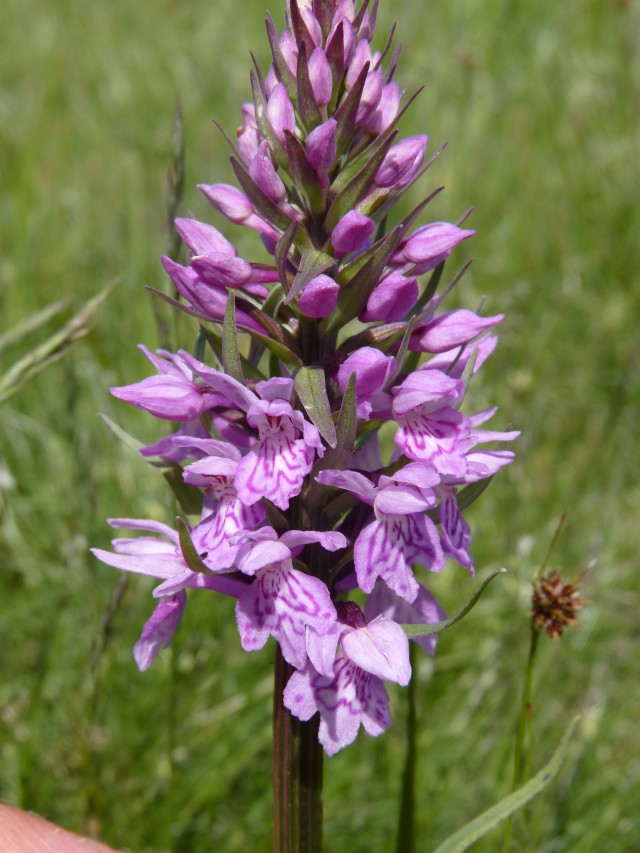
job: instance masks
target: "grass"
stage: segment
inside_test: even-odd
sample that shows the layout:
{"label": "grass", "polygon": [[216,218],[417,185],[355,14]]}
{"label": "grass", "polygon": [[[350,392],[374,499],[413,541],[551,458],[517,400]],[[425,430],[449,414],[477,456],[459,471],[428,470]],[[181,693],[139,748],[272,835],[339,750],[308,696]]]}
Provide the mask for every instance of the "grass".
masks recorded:
{"label": "grass", "polygon": [[[151,609],[150,586],[138,577],[119,590],[117,574],[91,560],[87,547],[108,545],[107,516],[171,518],[174,507],[157,474],[120,446],[96,415],[103,412],[146,442],[160,435],[157,425],[109,397],[108,386],[137,381],[147,368],[133,345],[157,342],[153,311],[141,285],[163,282],[158,258],[165,244],[164,186],[176,98],[183,104],[187,152],[187,209],[222,226],[194,189],[195,183],[230,180],[225,147],[210,118],[233,130],[248,89],[249,48],[266,64],[262,1],[208,3],[5,0],[0,45],[0,313],[3,330],[64,296],[77,308],[111,281],[118,281],[89,337],[0,409],[0,673],[0,797],[135,853],[270,850],[270,729],[272,648],[248,656],[240,651],[230,605],[194,594],[174,646],[144,675],[138,674],[129,651]],[[548,758],[576,709],[582,712],[580,733],[567,767],[516,827],[517,850],[541,852],[638,849],[640,754],[633,690],[640,673],[637,650],[639,489],[637,431],[640,408],[637,319],[640,315],[637,110],[640,64],[633,47],[640,21],[635,4],[597,0],[538,2],[459,0],[454,4],[381,4],[381,33],[396,19],[405,48],[399,75],[405,87],[428,86],[402,125],[403,134],[429,132],[431,150],[450,140],[420,191],[445,183],[430,218],[455,220],[473,203],[474,265],[459,289],[458,302],[472,308],[484,297],[486,313],[506,312],[500,346],[472,390],[474,407],[498,403],[501,421],[522,429],[517,461],[469,512],[477,566],[509,568],[468,618],[441,638],[438,657],[419,666],[419,849],[427,850],[508,791],[516,707],[527,656],[529,582],[564,509],[570,517],[552,560],[570,578],[592,562],[584,590],[591,603],[577,627],[556,643],[542,642],[536,687],[536,767]],[[381,739],[364,738],[326,764],[326,850],[378,853],[392,850],[403,735],[404,695],[391,693],[395,726]],[[475,583],[453,564],[431,584],[451,613],[471,595]],[[232,228],[249,258],[257,254],[250,236]],[[108,621],[103,619],[115,590],[123,597]],[[499,850],[498,835],[473,849]]]}

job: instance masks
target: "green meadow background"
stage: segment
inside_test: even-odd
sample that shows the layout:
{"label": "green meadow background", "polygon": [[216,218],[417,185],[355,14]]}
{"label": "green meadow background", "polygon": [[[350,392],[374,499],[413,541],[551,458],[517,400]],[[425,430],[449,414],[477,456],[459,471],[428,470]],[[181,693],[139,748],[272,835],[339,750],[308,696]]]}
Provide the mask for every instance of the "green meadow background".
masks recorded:
{"label": "green meadow background", "polygon": [[[0,332],[61,297],[77,309],[107,284],[117,282],[88,338],[0,408],[0,798],[134,853],[268,851],[271,845],[270,735],[273,646],[249,656],[240,650],[231,601],[193,594],[174,644],[145,675],[137,672],[130,650],[153,606],[150,581],[134,576],[127,584],[88,553],[89,546],[108,547],[107,516],[151,517],[171,522],[177,511],[160,476],[120,443],[97,416],[102,412],[147,443],[162,434],[162,425],[110,397],[108,386],[136,382],[149,371],[135,344],[159,345],[152,301],[142,286],[164,284],[159,258],[166,245],[165,187],[176,99],[182,103],[186,150],[185,209],[223,228],[249,259],[264,259],[253,235],[224,223],[194,189],[197,182],[231,181],[226,146],[212,119],[234,133],[248,89],[249,49],[267,67],[264,0],[3,0],[0,21]],[[580,624],[555,643],[543,637],[535,683],[535,770],[549,758],[576,711],[582,716],[569,761],[516,827],[513,850],[541,853],[640,850],[639,624],[640,408],[639,168],[640,6],[629,0],[464,0],[403,3],[381,0],[378,48],[395,19],[404,49],[398,78],[405,89],[427,86],[401,127],[403,135],[428,132],[430,152],[447,139],[449,146],[423,179],[420,194],[445,184],[428,218],[456,220],[471,204],[477,236],[452,257],[449,276],[468,255],[475,261],[450,303],[506,314],[499,347],[470,389],[469,410],[498,403],[497,425],[522,429],[515,462],[468,512],[479,576],[500,565],[508,568],[464,621],[442,635],[435,663],[421,658],[418,668],[418,850],[426,851],[509,791],[514,730],[529,638],[530,581],[564,510],[569,516],[550,563],[571,579],[588,566]],[[325,764],[326,851],[379,853],[393,850],[404,739],[406,692],[390,686],[394,726],[380,739],[364,737]],[[478,582],[453,563],[430,584],[451,614],[471,596]],[[0,371],[43,336],[40,332],[5,354]],[[499,832],[473,847],[480,852],[500,850]],[[181,342],[190,347],[192,330],[186,323]],[[269,8],[280,26],[280,2]]]}

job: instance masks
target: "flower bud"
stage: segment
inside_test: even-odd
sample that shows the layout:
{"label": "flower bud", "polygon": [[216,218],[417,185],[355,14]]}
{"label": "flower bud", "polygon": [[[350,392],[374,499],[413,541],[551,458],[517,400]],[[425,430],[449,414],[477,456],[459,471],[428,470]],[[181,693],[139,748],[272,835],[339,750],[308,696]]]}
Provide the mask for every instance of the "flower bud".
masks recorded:
{"label": "flower bud", "polygon": [[419,295],[417,279],[413,278],[407,278],[398,272],[393,272],[381,281],[372,292],[367,303],[366,310],[359,316],[362,322],[382,321],[389,322],[400,321],[415,304]]}
{"label": "flower bud", "polygon": [[335,310],[340,287],[335,280],[324,274],[322,274],[308,282],[297,302],[298,307],[302,314],[311,318],[322,318],[327,316]]}
{"label": "flower bud", "polygon": [[335,119],[331,118],[310,132],[306,140],[306,149],[307,157],[311,166],[318,172],[326,171],[332,167],[336,157],[336,133],[337,123]]}
{"label": "flower bud", "polygon": [[337,224],[331,235],[331,242],[336,255],[340,257],[362,248],[375,229],[375,221],[356,211],[349,211]]}
{"label": "flower bud", "polygon": [[408,184],[414,176],[423,161],[428,139],[427,135],[421,135],[408,138],[391,147],[374,178],[374,183],[380,187],[394,187],[398,189],[402,188]]}
{"label": "flower bud", "polygon": [[276,205],[280,205],[286,200],[287,196],[286,187],[278,175],[269,156],[269,146],[264,140],[259,147],[258,153],[251,164],[249,171],[251,177],[262,192]]}
{"label": "flower bud", "polygon": [[295,133],[295,115],[294,108],[283,83],[277,83],[268,99],[267,108],[267,114],[276,135],[281,141],[284,141],[284,130]]}
{"label": "flower bud", "polygon": [[331,70],[325,54],[321,47],[317,47],[312,52],[308,62],[309,76],[315,100],[319,106],[323,106],[329,103],[332,93],[332,79]]}

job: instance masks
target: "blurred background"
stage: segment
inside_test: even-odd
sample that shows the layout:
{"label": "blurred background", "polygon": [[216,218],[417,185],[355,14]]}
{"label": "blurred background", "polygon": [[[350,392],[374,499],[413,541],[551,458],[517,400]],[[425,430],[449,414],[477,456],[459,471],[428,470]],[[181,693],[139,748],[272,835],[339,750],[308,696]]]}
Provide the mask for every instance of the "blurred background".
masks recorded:
{"label": "blurred background", "polygon": [[[182,104],[186,152],[185,209],[222,229],[251,260],[265,260],[253,235],[224,223],[194,188],[196,183],[231,181],[226,144],[211,122],[215,118],[233,135],[249,92],[250,49],[267,69],[264,0],[109,0],[3,0],[0,37],[0,334],[61,297],[75,310],[109,283],[115,283],[89,336],[0,408],[0,798],[135,853],[269,850],[271,846],[270,735],[273,646],[249,656],[240,650],[231,602],[193,594],[174,644],[141,676],[130,651],[152,609],[151,583],[137,576],[123,586],[117,573],[91,558],[89,546],[109,547],[108,517],[151,517],[171,523],[177,511],[160,475],[119,442],[97,415],[102,412],[146,443],[162,435],[162,425],[110,397],[108,387],[136,382],[149,372],[135,344],[159,345],[154,309],[143,285],[163,286],[159,256],[167,247],[165,190],[176,101]],[[569,762],[516,828],[514,849],[533,851],[640,850],[640,736],[637,725],[640,589],[638,566],[640,368],[637,355],[640,306],[639,174],[640,6],[628,0],[460,0],[422,5],[381,0],[376,45],[381,49],[393,20],[404,49],[397,79],[406,90],[427,86],[400,126],[402,134],[429,133],[429,151],[450,142],[406,205],[444,184],[426,219],[454,221],[473,205],[469,226],[479,231],[447,264],[449,278],[468,255],[475,261],[449,304],[506,313],[497,350],[470,389],[469,410],[497,404],[496,428],[518,427],[517,459],[468,512],[479,576],[500,565],[507,568],[466,620],[442,635],[435,663],[422,658],[418,667],[418,848],[426,851],[509,791],[514,731],[529,639],[530,582],[564,510],[569,517],[550,561],[569,580],[589,566],[582,594],[590,601],[577,626],[555,643],[544,637],[534,686],[535,769],[547,761],[576,710],[583,715]],[[404,742],[406,695],[390,686],[394,726],[379,740],[366,737],[325,764],[326,850],[383,853],[393,849]],[[478,582],[453,563],[430,586],[451,614],[471,596]],[[34,343],[29,337],[4,354],[0,372]],[[476,845],[473,850],[499,850],[499,833]],[[280,28],[282,7],[269,8]]]}

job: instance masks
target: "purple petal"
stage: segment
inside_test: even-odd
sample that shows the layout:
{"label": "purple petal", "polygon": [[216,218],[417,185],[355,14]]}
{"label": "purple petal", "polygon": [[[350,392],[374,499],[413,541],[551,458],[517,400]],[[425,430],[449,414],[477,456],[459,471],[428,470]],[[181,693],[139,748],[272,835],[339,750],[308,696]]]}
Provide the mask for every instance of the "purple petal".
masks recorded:
{"label": "purple petal", "polygon": [[498,335],[486,334],[477,340],[472,347],[465,347],[461,354],[459,346],[454,349],[433,355],[426,364],[422,365],[421,370],[438,368],[453,378],[461,378],[466,369],[470,359],[475,354],[473,369],[474,376],[486,360],[492,353],[498,344]]}
{"label": "purple petal", "polygon": [[192,357],[188,352],[181,350],[180,354],[184,362],[190,367],[192,371],[226,398],[234,405],[245,411],[258,400],[257,396],[242,384],[228,375],[212,368]]}
{"label": "purple petal", "polygon": [[321,635],[328,633],[336,622],[336,613],[325,584],[318,579],[291,568],[288,562],[270,566],[262,570],[251,586],[239,596],[236,608],[236,616],[243,648],[250,650],[261,648],[270,634],[279,642],[285,660],[298,669],[302,668],[307,660],[305,630],[308,625]]}
{"label": "purple petal", "polygon": [[242,459],[238,466],[235,481],[235,485],[241,501],[247,505],[251,505],[264,497],[276,504],[282,511],[288,508],[290,499],[300,493],[304,479],[312,467],[314,456],[302,439],[284,443],[275,437],[259,442],[255,449]]}
{"label": "purple petal", "polygon": [[333,669],[338,649],[338,640],[347,628],[341,622],[335,622],[330,631],[323,636],[318,635],[315,631],[308,628],[306,638],[306,648],[309,659],[317,671],[321,674],[329,678],[333,678]]}
{"label": "purple petal", "polygon": [[168,420],[181,422],[194,420],[208,408],[206,396],[200,393],[194,383],[184,378],[164,374],[157,376],[152,376],[131,385],[110,388],[112,395],[150,413],[156,417]]}
{"label": "purple petal", "polygon": [[289,547],[280,541],[266,541],[248,543],[243,546],[236,559],[236,565],[244,574],[254,574],[259,570],[271,564],[278,563],[291,559],[291,551]]}
{"label": "purple petal", "polygon": [[465,389],[465,381],[451,378],[441,371],[433,370],[414,371],[405,379],[401,385],[393,388],[391,393],[394,395],[393,412],[396,417],[405,415],[421,406],[429,405],[435,408],[446,405],[456,405],[462,401]]}
{"label": "purple petal", "polygon": [[400,596],[410,602],[414,600],[418,591],[418,586],[410,566],[405,558],[405,549],[415,527],[415,515],[393,517],[393,522],[387,517],[382,521],[377,519],[362,530],[355,543],[354,550],[355,569],[359,585],[363,592],[370,593],[379,577]]}
{"label": "purple petal", "polygon": [[287,377],[273,377],[273,378],[256,383],[255,389],[260,398],[265,401],[282,400],[290,402],[294,385],[293,380]]}
{"label": "purple petal", "polygon": [[452,408],[447,406],[430,413],[420,410],[415,411],[405,418],[399,419],[399,427],[394,436],[395,444],[412,460],[429,462],[441,476],[463,477],[467,471],[465,452],[469,449],[471,428],[468,418]]}
{"label": "purple petal", "polygon": [[163,600],[158,604],[149,620],[145,624],[141,636],[134,646],[133,654],[137,665],[140,671],[144,671],[149,668],[160,650],[168,647],[180,623],[186,603],[186,594],[182,592]]}
{"label": "purple petal", "polygon": [[321,544],[324,549],[333,552],[346,547],[348,543],[347,538],[342,533],[335,531],[311,531],[289,530],[282,534],[280,541],[293,551],[301,546],[311,543],[317,542]]}
{"label": "purple petal", "polygon": [[409,683],[411,676],[411,668],[409,656],[408,638],[400,626],[392,621],[381,617],[362,628],[346,632],[341,639],[342,647],[347,657],[362,669],[380,678],[396,682],[405,687]]}
{"label": "purple petal", "polygon": [[392,356],[388,356],[373,347],[362,347],[351,354],[342,364],[337,375],[338,383],[342,391],[345,391],[352,373],[356,373],[357,416],[363,418],[368,417],[372,410],[372,401],[374,396],[383,389],[396,367],[396,359]]}
{"label": "purple petal", "polygon": [[167,579],[184,572],[186,566],[183,559],[175,553],[175,548],[162,554],[150,549],[150,553],[147,557],[141,554],[130,555],[118,554],[92,547],[91,552],[100,560],[108,565],[125,571],[142,574],[161,579]]}
{"label": "purple petal", "polygon": [[404,515],[424,511],[434,506],[435,501],[424,497],[414,486],[408,485],[390,486],[381,490],[376,497],[374,507],[378,512],[387,515]]}
{"label": "purple petal", "polygon": [[397,83],[391,82],[383,87],[375,110],[367,119],[366,124],[366,128],[370,133],[377,134],[382,134],[395,119],[398,113],[400,102],[400,90]]}
{"label": "purple petal", "polygon": [[471,535],[469,527],[458,508],[455,493],[451,490],[447,490],[440,504],[440,521],[445,549],[461,566],[470,570],[474,574],[474,565],[469,549],[471,542]]}
{"label": "purple petal", "polygon": [[326,485],[350,491],[355,494],[362,500],[369,504],[373,504],[377,490],[370,481],[363,475],[357,472],[329,469],[320,471],[316,478],[317,482]]}

